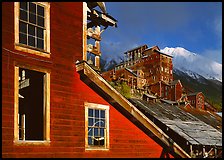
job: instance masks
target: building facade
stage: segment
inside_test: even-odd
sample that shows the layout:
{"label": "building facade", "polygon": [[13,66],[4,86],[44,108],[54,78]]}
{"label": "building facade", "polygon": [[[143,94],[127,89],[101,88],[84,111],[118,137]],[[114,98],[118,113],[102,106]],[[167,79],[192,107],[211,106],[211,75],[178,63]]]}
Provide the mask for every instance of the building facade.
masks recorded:
{"label": "building facade", "polygon": [[204,94],[201,92],[194,92],[196,93],[191,93],[187,95],[187,97],[190,103],[194,108],[199,109],[204,109],[202,110],[206,109],[204,107],[205,102],[204,101]]}
{"label": "building facade", "polygon": [[[100,37],[95,37],[95,47],[91,46],[87,47],[87,34],[91,37],[91,27],[99,36],[99,25],[95,25],[99,20],[102,25],[114,24],[113,18],[101,12],[95,11],[96,3],[74,2],[2,2],[2,99],[2,158],[43,157],[49,158],[100,157],[159,157],[164,154],[165,143],[168,138],[160,137],[163,133],[153,125],[148,125],[152,122],[144,118],[141,113],[132,106],[123,98],[112,89],[111,94],[120,98],[119,104],[125,103],[128,107],[133,108],[126,111],[117,109],[115,104],[116,99],[110,102],[104,96],[106,92],[102,94],[95,91],[95,89],[108,83],[100,84],[104,80],[100,78],[98,86],[92,87],[92,83],[88,85],[81,80],[85,78],[82,74],[77,72],[79,69],[75,62],[87,61],[87,52],[95,54],[94,63],[96,70],[99,69],[100,51],[98,50]],[[132,118],[137,116],[144,129],[141,128],[134,118]],[[94,25],[87,23],[87,15],[92,20]],[[183,152],[177,147],[176,151]],[[99,76],[95,71],[91,71],[96,75]],[[87,75],[90,72],[82,72]],[[150,127],[154,127],[154,129],[148,130]],[[97,20],[99,14],[101,19]],[[166,154],[171,156],[168,151]],[[89,77],[94,76],[91,73]],[[134,116],[130,116],[133,112]]]}

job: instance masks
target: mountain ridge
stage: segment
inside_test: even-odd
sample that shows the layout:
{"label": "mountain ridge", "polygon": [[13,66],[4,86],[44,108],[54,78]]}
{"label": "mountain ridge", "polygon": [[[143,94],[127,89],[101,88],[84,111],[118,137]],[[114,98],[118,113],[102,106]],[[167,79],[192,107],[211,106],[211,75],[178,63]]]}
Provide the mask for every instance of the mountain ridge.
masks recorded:
{"label": "mountain ridge", "polygon": [[173,56],[173,67],[179,70],[187,72],[187,71],[191,71],[199,74],[207,79],[215,79],[220,81],[221,83],[222,81],[222,64],[219,63],[215,61],[211,60],[196,53],[192,52],[189,51],[181,47],[172,48],[166,47],[165,48],[160,50],[162,52],[169,55]]}

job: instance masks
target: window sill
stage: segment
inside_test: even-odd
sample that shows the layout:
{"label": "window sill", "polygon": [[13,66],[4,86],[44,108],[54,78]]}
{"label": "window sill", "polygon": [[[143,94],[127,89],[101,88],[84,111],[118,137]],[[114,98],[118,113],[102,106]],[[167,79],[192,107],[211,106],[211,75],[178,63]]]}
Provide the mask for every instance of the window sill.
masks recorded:
{"label": "window sill", "polygon": [[89,148],[85,148],[86,151],[109,151],[109,148],[96,148],[93,147]]}
{"label": "window sill", "polygon": [[30,140],[23,140],[25,141],[21,140],[16,140],[15,139],[14,144],[20,146],[21,145],[25,146],[32,145],[39,145],[37,146],[41,145],[48,146],[50,145],[50,141],[38,141],[32,140],[34,141]]}
{"label": "window sill", "polygon": [[52,53],[42,50],[41,50],[27,46],[28,45],[19,44],[15,44],[15,49],[21,51],[33,54],[44,57],[50,58],[50,54]]}

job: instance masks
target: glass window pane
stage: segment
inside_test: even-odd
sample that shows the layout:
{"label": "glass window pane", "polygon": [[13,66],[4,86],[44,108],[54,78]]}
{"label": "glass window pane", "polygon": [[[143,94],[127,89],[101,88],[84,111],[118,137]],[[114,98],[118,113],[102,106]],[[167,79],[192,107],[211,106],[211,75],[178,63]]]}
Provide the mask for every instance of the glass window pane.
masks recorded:
{"label": "glass window pane", "polygon": [[23,44],[27,44],[27,35],[19,33],[19,43]]}
{"label": "glass window pane", "polygon": [[99,145],[104,145],[104,139],[102,139],[99,141]]}
{"label": "glass window pane", "polygon": [[95,110],[95,117],[99,117],[99,110]]}
{"label": "glass window pane", "polygon": [[37,16],[38,17],[38,21],[37,25],[44,27],[44,18],[43,17]]}
{"label": "glass window pane", "polygon": [[101,127],[105,127],[105,119],[103,119],[99,120],[101,121],[100,126]]}
{"label": "glass window pane", "polygon": [[95,121],[95,126],[99,126],[101,122],[101,121],[98,120],[100,119],[96,118]]}
{"label": "glass window pane", "polygon": [[24,10],[27,10],[27,2],[20,2],[20,8]]}
{"label": "glass window pane", "polygon": [[23,22],[19,22],[19,32],[21,32],[27,34],[27,24]]}
{"label": "glass window pane", "polygon": [[35,36],[35,27],[32,25],[28,25],[28,34],[31,35]]}
{"label": "glass window pane", "polygon": [[90,137],[88,137],[88,145],[92,145],[93,143],[92,142],[92,138]]}
{"label": "glass window pane", "polygon": [[88,136],[93,136],[93,128],[89,127],[88,128]]}
{"label": "glass window pane", "polygon": [[38,5],[37,6],[37,14],[44,17],[44,7],[42,7]]}
{"label": "glass window pane", "polygon": [[100,118],[105,118],[105,110],[100,110]]}
{"label": "glass window pane", "polygon": [[28,36],[28,45],[31,46],[35,47],[35,38],[31,36]]}
{"label": "glass window pane", "polygon": [[25,21],[29,20],[27,18],[27,12],[22,10],[20,10],[20,19]]}
{"label": "glass window pane", "polygon": [[31,12],[35,14],[36,14],[36,4],[30,2],[29,5],[29,12]]}
{"label": "glass window pane", "polygon": [[93,117],[93,109],[88,109],[88,115],[89,117]]}
{"label": "glass window pane", "polygon": [[38,37],[37,42],[37,48],[44,49],[44,40],[43,39],[39,39]]}
{"label": "glass window pane", "polygon": [[100,129],[96,128],[92,128],[94,129],[94,137],[99,136],[99,132],[97,131]]}
{"label": "glass window pane", "polygon": [[93,122],[94,124],[93,119],[93,118],[88,118],[88,126],[93,126]]}
{"label": "glass window pane", "polygon": [[32,14],[33,13],[29,13],[29,22],[35,24],[36,24],[36,15]]}
{"label": "glass window pane", "polygon": [[103,137],[104,137],[104,131],[105,129],[104,128],[100,128],[100,136]]}

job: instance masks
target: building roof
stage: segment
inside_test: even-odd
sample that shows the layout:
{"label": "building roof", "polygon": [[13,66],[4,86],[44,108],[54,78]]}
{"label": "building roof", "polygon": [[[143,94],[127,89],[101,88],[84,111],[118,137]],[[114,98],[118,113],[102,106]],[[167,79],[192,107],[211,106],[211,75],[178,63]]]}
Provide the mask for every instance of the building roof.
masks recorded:
{"label": "building roof", "polygon": [[149,86],[155,85],[161,82],[162,83],[168,86],[169,86],[171,85],[162,80],[158,80],[160,81],[157,81],[153,83],[149,84]]}
{"label": "building roof", "polygon": [[142,94],[150,98],[154,99],[158,98],[157,97],[146,93]]}
{"label": "building roof", "polygon": [[174,80],[170,82],[170,85],[175,85],[179,82],[181,81],[179,80]]}
{"label": "building roof", "polygon": [[218,131],[222,132],[222,120],[221,116],[220,116],[215,113],[199,109],[194,108],[194,107],[189,108],[179,107],[183,110],[191,114],[202,121],[218,130]]}
{"label": "building roof", "polygon": [[155,51],[156,51],[160,54],[162,54],[169,57],[173,58],[173,56],[169,55],[164,53],[159,50],[155,49]]}
{"label": "building roof", "polygon": [[139,46],[129,50],[123,53],[126,54],[131,51],[135,50],[144,46],[146,46],[147,49],[149,47],[145,44],[140,46]]}
{"label": "building roof", "polygon": [[134,71],[128,68],[124,68],[136,77],[137,77],[139,76],[135,73],[134,72]]}
{"label": "building roof", "polygon": [[193,92],[195,93],[190,93],[186,96],[194,96],[198,94],[199,93],[203,93],[201,92]]}
{"label": "building roof", "polygon": [[[186,142],[183,146],[180,144],[184,141],[188,142],[188,144],[199,146],[203,145],[204,146],[209,146],[214,145],[212,146],[222,147],[222,133],[220,132],[216,129],[202,121],[197,118],[191,114],[183,110],[179,107],[175,105],[174,106],[164,103],[159,103],[147,102],[143,100],[135,99],[130,99],[130,101],[148,117],[154,121],[155,122],[156,120],[158,125],[165,126],[166,130],[172,130],[172,132],[166,133],[178,144],[179,144],[184,148],[187,144]],[[182,142],[180,141],[182,138]],[[171,136],[174,135],[176,136]]]}
{"label": "building roof", "polygon": [[163,99],[161,99],[161,101],[167,103],[168,104],[172,104],[170,105],[174,104],[178,104],[176,103],[178,102],[169,100]]}

